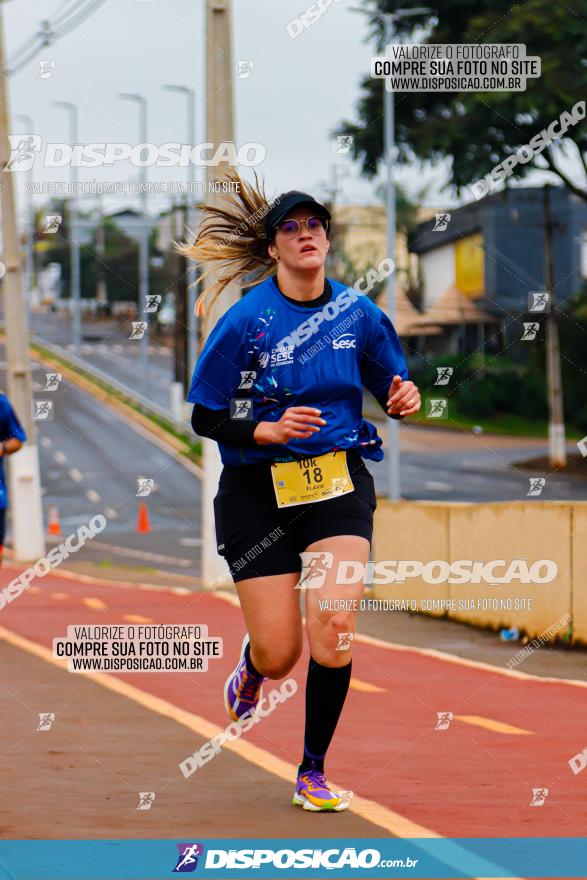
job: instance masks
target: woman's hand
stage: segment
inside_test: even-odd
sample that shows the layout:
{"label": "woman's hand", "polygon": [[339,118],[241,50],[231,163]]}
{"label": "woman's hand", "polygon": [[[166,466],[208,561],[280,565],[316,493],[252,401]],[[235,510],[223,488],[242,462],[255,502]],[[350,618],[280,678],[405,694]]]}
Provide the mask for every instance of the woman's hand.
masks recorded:
{"label": "woman's hand", "polygon": [[411,380],[402,380],[400,375],[394,376],[388,392],[389,398],[387,402],[387,411],[388,415],[394,415],[407,416],[415,413],[421,408],[421,401],[420,394],[416,385]]}
{"label": "woman's hand", "polygon": [[264,445],[273,443],[286,444],[292,439],[307,439],[320,430],[319,425],[325,425],[326,421],[320,417],[321,410],[303,406],[296,406],[287,408],[281,418],[274,422],[259,422],[253,436],[258,445]]}

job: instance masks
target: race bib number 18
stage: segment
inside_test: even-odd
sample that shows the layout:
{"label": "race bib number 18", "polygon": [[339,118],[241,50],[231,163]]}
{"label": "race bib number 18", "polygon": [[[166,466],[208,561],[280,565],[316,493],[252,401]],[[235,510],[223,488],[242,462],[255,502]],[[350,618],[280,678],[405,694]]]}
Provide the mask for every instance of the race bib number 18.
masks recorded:
{"label": "race bib number 18", "polygon": [[349,475],[346,452],[341,451],[284,463],[273,463],[271,469],[273,484],[278,508],[322,501],[352,492],[355,488]]}

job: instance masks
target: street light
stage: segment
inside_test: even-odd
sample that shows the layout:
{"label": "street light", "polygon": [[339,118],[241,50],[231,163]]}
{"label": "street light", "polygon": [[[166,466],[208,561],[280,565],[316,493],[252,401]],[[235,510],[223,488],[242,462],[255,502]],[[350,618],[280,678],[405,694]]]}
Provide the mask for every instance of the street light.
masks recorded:
{"label": "street light", "polygon": [[[384,149],[387,176],[386,185],[387,235],[387,256],[395,259],[396,219],[394,169],[393,164],[395,151],[394,128],[394,94],[390,79],[385,81],[384,104]],[[399,439],[399,420],[390,418],[388,422],[389,485],[388,496],[391,500],[399,500],[401,493]],[[363,9],[352,8],[352,11],[367,14],[384,22],[384,49],[391,43],[394,22],[403,18],[433,13],[430,8],[399,9],[392,13],[369,12]],[[395,271],[387,277],[387,309],[390,320],[394,323],[396,307],[395,296]]]}
{"label": "street light", "polygon": [[[81,293],[80,289],[81,277],[80,249],[77,237],[78,231],[77,227],[78,215],[77,195],[78,191],[78,169],[73,155],[70,167],[70,175],[72,190],[70,198],[70,228],[69,232],[71,265],[70,270],[73,329],[73,340],[75,352],[78,358],[81,354],[81,305],[80,301]],[[54,101],[53,106],[64,109],[68,112],[70,124],[70,142],[73,150],[78,140],[78,107],[70,102],[60,101]]]}
{"label": "street light", "polygon": [[[35,220],[35,212],[33,199],[34,187],[34,166],[32,163],[26,174],[29,192],[26,200],[27,206],[26,212],[27,216],[26,262],[26,274],[25,285],[26,291],[25,296],[30,309],[33,304],[32,290],[34,285],[36,289],[34,250]],[[25,125],[25,131],[32,134],[34,131],[34,123],[33,118],[27,115],[19,114],[15,114],[14,119],[19,120]]]}
{"label": "street light", "polygon": [[[197,331],[195,310],[196,294],[195,280],[196,276],[196,262],[190,259],[189,263],[188,290],[188,325],[187,329],[188,337],[188,369],[190,378],[193,374],[197,352]],[[180,85],[170,85],[166,84],[162,88],[167,91],[183,94],[186,98],[187,124],[187,133],[188,141],[193,148],[196,144],[195,89]],[[196,220],[195,204],[197,188],[197,166],[190,160],[187,170],[188,191],[186,200],[188,208],[187,223],[190,233],[195,228]]]}
{"label": "street light", "polygon": [[[149,278],[148,249],[150,228],[148,218],[147,171],[147,167],[144,163],[140,168],[141,198],[141,212],[143,220],[143,226],[139,240],[139,300],[140,304],[139,311],[142,312],[147,304],[149,291]],[[139,111],[139,131],[140,143],[147,143],[147,99],[143,96],[133,93],[120,93],[118,97],[132,102],[138,105]],[[148,356],[149,334],[149,322],[147,314],[146,327],[140,342],[140,358],[141,390],[144,396],[148,397]]]}

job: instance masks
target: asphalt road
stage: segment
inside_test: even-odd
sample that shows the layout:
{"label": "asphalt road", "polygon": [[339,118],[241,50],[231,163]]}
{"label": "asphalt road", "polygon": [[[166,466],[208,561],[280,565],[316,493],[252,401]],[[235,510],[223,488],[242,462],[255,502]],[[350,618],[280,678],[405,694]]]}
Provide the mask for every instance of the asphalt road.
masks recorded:
{"label": "asphalt road", "polygon": [[[37,421],[45,522],[51,505],[57,506],[62,533],[66,536],[99,512],[106,517],[107,527],[75,556],[75,561],[94,562],[106,567],[110,564],[144,569],[145,574],[158,570],[190,578],[191,583],[200,570],[200,481],[195,473],[190,471],[118,415],[69,383],[62,381],[59,391],[53,392],[54,417],[51,421]],[[151,529],[148,533],[136,533],[139,500],[146,501]],[[47,391],[42,395],[46,372],[37,364],[33,373],[35,397],[48,397]],[[137,497],[139,477],[154,480],[150,495],[143,499]]]}
{"label": "asphalt road", "polygon": [[[543,473],[521,467],[520,463],[547,454],[547,443],[539,439],[480,434],[431,428],[405,423],[400,428],[401,472],[401,496],[411,500],[422,500],[470,502],[518,501],[556,501],[587,500],[587,480],[573,475]],[[378,493],[386,494],[388,483],[388,467],[384,458],[383,462],[368,465],[375,477]],[[533,480],[544,479],[543,486],[534,484],[534,495],[528,495]],[[578,452],[575,443],[567,443],[568,454]],[[385,425],[379,422],[378,427],[384,437]]]}
{"label": "asphalt road", "polygon": [[[140,355],[141,341],[129,339],[130,327],[116,320],[101,321],[83,321],[81,357],[88,363],[100,369],[138,393],[142,388],[142,371]],[[148,396],[154,403],[170,409],[170,386],[173,376],[173,360],[171,351],[152,337],[148,349],[148,367],[147,380]],[[72,341],[71,319],[65,313],[33,312],[30,318],[30,332],[74,355],[75,351]]]}
{"label": "asphalt road", "polygon": [[[401,492],[403,497],[414,500],[459,501],[506,501],[535,499],[544,500],[587,500],[587,481],[559,474],[550,475],[522,469],[518,463],[547,453],[546,441],[524,438],[504,437],[416,426],[408,423],[401,426]],[[130,341],[117,322],[85,322],[83,330],[84,343],[82,357],[132,388],[140,389],[139,343]],[[169,406],[169,388],[173,369],[171,353],[161,346],[151,345],[149,357],[149,397],[162,406]],[[58,345],[68,346],[71,339],[71,324],[63,314],[35,313],[32,317],[32,328],[36,334]],[[379,494],[386,495],[388,484],[387,462],[369,463]],[[530,478],[545,478],[540,494],[529,496]],[[384,438],[386,427],[382,418],[378,426]],[[568,452],[576,452],[576,444],[568,443]]]}

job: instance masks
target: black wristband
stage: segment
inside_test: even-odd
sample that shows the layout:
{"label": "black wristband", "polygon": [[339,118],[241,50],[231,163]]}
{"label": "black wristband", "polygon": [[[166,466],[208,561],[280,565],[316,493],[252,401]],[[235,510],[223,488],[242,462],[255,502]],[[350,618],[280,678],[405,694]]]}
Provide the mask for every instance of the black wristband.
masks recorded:
{"label": "black wristband", "polygon": [[255,448],[257,444],[253,436],[255,430],[259,422],[251,419],[230,419],[230,408],[218,410],[213,410],[195,403],[192,414],[191,423],[194,430],[198,435],[207,437],[221,443],[239,448]]}
{"label": "black wristband", "polygon": [[380,396],[376,398],[386,415],[390,418],[397,420],[403,419],[405,417],[398,414],[392,414],[390,415],[387,411],[387,401],[389,398],[389,391],[384,396]]}

